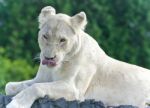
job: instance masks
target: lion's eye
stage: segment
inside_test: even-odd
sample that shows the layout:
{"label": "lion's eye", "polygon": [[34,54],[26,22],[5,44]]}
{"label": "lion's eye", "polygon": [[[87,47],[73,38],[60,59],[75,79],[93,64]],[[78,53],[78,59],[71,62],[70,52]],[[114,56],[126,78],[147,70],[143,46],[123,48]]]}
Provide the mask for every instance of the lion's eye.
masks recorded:
{"label": "lion's eye", "polygon": [[60,39],[60,43],[67,41],[65,40],[67,39],[64,38]]}
{"label": "lion's eye", "polygon": [[43,35],[44,39],[48,40],[47,39],[49,38],[45,35]]}

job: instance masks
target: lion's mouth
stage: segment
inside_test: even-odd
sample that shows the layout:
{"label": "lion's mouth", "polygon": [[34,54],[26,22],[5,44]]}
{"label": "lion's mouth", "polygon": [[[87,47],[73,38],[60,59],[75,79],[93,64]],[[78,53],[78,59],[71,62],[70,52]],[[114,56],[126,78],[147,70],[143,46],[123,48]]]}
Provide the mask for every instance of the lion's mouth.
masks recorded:
{"label": "lion's mouth", "polygon": [[56,66],[57,64],[55,60],[51,60],[43,59],[42,62],[43,65],[52,66]]}

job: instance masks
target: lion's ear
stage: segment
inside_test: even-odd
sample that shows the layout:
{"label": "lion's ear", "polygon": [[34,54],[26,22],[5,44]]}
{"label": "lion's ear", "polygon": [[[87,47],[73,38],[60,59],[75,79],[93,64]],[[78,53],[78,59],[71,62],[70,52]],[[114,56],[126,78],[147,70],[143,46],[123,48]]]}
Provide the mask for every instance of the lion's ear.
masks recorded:
{"label": "lion's ear", "polygon": [[41,28],[43,24],[44,24],[47,19],[48,16],[51,15],[55,15],[56,13],[55,9],[51,6],[47,6],[43,8],[42,7],[41,13],[39,15],[39,28]]}
{"label": "lion's ear", "polygon": [[83,12],[81,12],[77,14],[72,17],[71,18],[71,23],[73,27],[77,30],[82,29],[83,31],[87,23],[87,21],[86,14]]}

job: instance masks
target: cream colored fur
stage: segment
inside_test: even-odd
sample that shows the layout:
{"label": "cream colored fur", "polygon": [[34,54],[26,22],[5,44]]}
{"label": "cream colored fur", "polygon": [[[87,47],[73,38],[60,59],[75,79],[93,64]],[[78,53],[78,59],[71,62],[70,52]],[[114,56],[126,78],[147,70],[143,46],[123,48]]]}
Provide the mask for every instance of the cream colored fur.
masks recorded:
{"label": "cream colored fur", "polygon": [[[43,60],[45,56],[52,57],[56,55],[57,65],[53,67],[44,65],[41,62],[40,64],[38,72],[35,78],[30,80],[19,82],[9,82],[6,86],[6,95],[15,95],[12,101],[7,106],[7,108],[30,108],[34,101],[39,98],[47,95],[51,98],[57,99],[63,97],[68,100],[77,100],[92,99],[99,100],[103,101],[106,105],[125,105],[125,104],[137,106],[141,108],[144,108],[145,104],[150,97],[150,70],[134,65],[133,65],[116,60],[106,55],[104,51],[102,50],[94,39],[83,31],[86,24],[86,16],[84,12],[82,12],[71,17],[60,13],[56,15],[55,10],[52,6],[48,6],[43,8],[39,16],[39,27],[40,29],[38,39],[39,44],[41,51],[40,59]],[[67,40],[64,42],[59,42],[60,38],[64,38]],[[47,40],[43,37],[46,36]]]}

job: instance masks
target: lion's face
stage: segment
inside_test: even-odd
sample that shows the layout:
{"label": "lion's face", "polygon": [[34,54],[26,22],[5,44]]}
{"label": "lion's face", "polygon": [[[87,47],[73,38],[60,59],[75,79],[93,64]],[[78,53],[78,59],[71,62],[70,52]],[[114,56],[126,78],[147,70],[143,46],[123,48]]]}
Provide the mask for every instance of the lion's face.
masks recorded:
{"label": "lion's face", "polygon": [[76,38],[74,30],[69,26],[66,22],[52,18],[48,20],[46,24],[44,24],[42,28],[41,28],[39,32],[39,36],[38,38],[39,44],[41,51],[41,60],[43,60],[43,64],[47,64],[47,62],[50,62],[49,65],[54,65],[54,66],[59,64],[63,62],[65,57],[71,50],[73,46],[77,39]]}
{"label": "lion's face", "polygon": [[[75,18],[73,18],[64,14],[60,14],[50,13],[53,12],[51,7],[47,7],[43,9],[42,10],[39,17],[40,27],[40,29],[38,39],[39,45],[41,50],[41,54],[40,56],[41,62],[43,65],[47,65],[49,67],[54,67],[59,65],[66,61],[66,59],[69,55],[71,53],[75,50],[75,47],[77,47],[79,38],[78,35],[78,27],[76,27],[76,22]],[[81,17],[80,15],[80,19],[82,19]]]}

